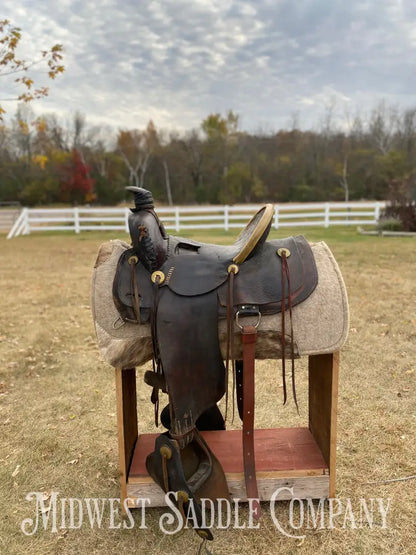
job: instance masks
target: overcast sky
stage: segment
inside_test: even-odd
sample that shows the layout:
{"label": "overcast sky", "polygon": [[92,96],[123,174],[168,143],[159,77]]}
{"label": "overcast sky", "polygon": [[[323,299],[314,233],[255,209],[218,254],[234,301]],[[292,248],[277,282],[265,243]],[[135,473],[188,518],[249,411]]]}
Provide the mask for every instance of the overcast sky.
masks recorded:
{"label": "overcast sky", "polygon": [[[226,0],[88,0],[1,0],[0,19],[6,18],[22,29],[24,38],[22,54],[30,58],[38,51],[57,42],[63,43],[66,73],[50,85],[50,97],[33,105],[37,113],[51,111],[65,116],[78,111],[84,113],[91,124],[108,124],[116,128],[143,128],[151,117],[158,128],[188,129],[199,126],[202,119],[210,113],[232,109],[240,115],[241,127],[249,131],[263,130],[270,131],[289,126],[295,113],[302,128],[315,126],[328,104],[336,102],[337,115],[359,108],[366,112],[381,99],[405,108],[416,104],[416,0],[266,0],[248,1]],[[0,98],[9,92],[5,76],[0,81]],[[15,105],[8,103],[3,106],[12,114],[15,110]]]}

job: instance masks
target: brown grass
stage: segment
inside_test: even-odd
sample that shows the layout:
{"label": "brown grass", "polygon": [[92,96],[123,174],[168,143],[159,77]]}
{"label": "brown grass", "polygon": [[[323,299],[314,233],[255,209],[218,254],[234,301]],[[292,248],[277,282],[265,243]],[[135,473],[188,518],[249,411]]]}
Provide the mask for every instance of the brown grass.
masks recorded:
{"label": "brown grass", "polygon": [[[149,510],[145,530],[139,528],[139,515],[135,514],[136,526],[131,530],[110,530],[106,528],[91,530],[87,522],[78,530],[41,531],[31,537],[24,536],[20,529],[23,518],[35,518],[35,504],[24,499],[29,491],[58,492],[63,497],[119,497],[117,462],[114,371],[99,359],[90,312],[90,278],[98,246],[109,236],[104,233],[78,236],[67,235],[31,236],[8,241],[1,235],[0,400],[1,450],[0,455],[0,552],[9,554],[66,553],[197,553],[199,539],[190,530],[176,537],[165,536],[159,531],[158,520],[163,510]],[[350,337],[342,353],[339,410],[337,493],[340,499],[351,498],[354,507],[358,506],[360,498],[391,498],[386,529],[365,526],[361,529],[301,530],[306,536],[304,543],[286,538],[275,529],[266,503],[259,530],[217,530],[211,549],[215,554],[267,553],[414,553],[416,535],[415,516],[416,480],[370,485],[366,483],[416,474],[415,456],[416,432],[415,372],[416,368],[416,245],[414,239],[398,238],[358,237],[353,230],[316,230],[305,233],[310,239],[326,238],[340,265],[348,288],[351,313]],[[305,423],[307,407],[304,360],[297,363],[301,416],[297,415],[292,403],[282,409],[278,363],[270,361],[258,364],[256,422],[260,428]],[[148,388],[138,379],[139,426],[141,431],[153,430]],[[278,508],[281,524],[288,527],[288,503],[280,503]]]}

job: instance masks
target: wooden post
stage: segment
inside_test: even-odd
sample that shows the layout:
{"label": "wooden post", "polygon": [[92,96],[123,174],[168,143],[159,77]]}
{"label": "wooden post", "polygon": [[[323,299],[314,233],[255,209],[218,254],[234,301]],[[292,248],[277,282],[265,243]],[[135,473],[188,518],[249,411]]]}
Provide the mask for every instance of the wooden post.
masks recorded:
{"label": "wooden post", "polygon": [[74,210],[74,229],[76,234],[79,234],[80,232],[80,226],[79,213],[79,209],[80,208],[76,207],[72,210]]}
{"label": "wooden post", "polygon": [[225,231],[229,231],[229,207],[230,206],[226,205],[224,207],[224,229]]}
{"label": "wooden post", "polygon": [[325,228],[329,227],[330,221],[330,205],[329,203],[325,203],[324,222],[324,224]]}
{"label": "wooden post", "polygon": [[129,224],[128,222],[130,213],[130,209],[126,207],[124,213],[124,219],[125,231],[128,235],[129,231]]}
{"label": "wooden post", "polygon": [[274,214],[274,228],[277,230],[279,227],[279,206],[277,205],[275,205]]}
{"label": "wooden post", "polygon": [[127,482],[130,465],[138,435],[137,408],[136,385],[136,373],[135,368],[126,369],[116,368],[115,372],[116,384],[117,417],[118,435],[118,458],[120,478],[122,512],[124,513],[124,502],[127,497]]}
{"label": "wooden post", "polygon": [[179,232],[180,230],[180,214],[179,207],[176,207],[175,210],[175,228],[176,232]]}
{"label": "wooden post", "polygon": [[309,428],[316,441],[329,468],[330,477],[329,486],[329,498],[335,497],[336,471],[336,446],[337,424],[338,394],[339,366],[339,352],[334,353],[309,356]]}

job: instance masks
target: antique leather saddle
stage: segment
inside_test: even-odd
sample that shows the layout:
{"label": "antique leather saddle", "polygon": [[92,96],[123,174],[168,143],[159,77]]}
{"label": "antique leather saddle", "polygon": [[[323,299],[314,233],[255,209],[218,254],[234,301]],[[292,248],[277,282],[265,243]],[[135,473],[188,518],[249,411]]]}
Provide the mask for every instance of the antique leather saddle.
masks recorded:
{"label": "antique leather saddle", "polygon": [[[120,257],[113,285],[113,299],[122,319],[128,322],[151,324],[153,348],[153,372],[146,372],[144,381],[153,387],[152,394],[157,424],[159,409],[159,390],[168,394],[169,404],[161,413],[161,421],[168,430],[157,438],[154,451],[146,461],[148,472],[165,492],[175,491],[179,507],[185,515],[192,499],[198,522],[195,530],[203,538],[212,539],[211,531],[198,526],[202,521],[198,500],[204,497],[229,497],[225,476],[220,464],[201,436],[200,430],[225,429],[224,419],[216,403],[226,394],[230,368],[235,372],[238,410],[243,422],[243,450],[247,497],[258,499],[253,433],[254,419],[254,370],[256,330],[262,314],[282,313],[281,351],[285,403],[287,398],[285,353],[289,352],[292,363],[292,387],[295,400],[293,333],[291,326],[291,308],[303,301],[314,291],[318,280],[315,262],[310,246],[302,236],[267,241],[273,215],[273,205],[265,205],[251,220],[233,245],[225,246],[203,243],[168,235],[155,212],[151,192],[130,186],[135,195],[135,206],[128,221],[133,246]],[[227,352],[225,364],[219,346],[218,319],[225,319],[227,323]],[[234,361],[234,343],[240,334],[243,346],[243,360]],[[287,345],[285,325],[290,339]]]}

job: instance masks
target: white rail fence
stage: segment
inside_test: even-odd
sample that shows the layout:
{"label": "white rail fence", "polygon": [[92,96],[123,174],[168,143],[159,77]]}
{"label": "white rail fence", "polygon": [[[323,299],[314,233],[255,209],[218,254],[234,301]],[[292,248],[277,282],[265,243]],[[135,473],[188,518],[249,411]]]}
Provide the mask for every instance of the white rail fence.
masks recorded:
{"label": "white rail fence", "polygon": [[[85,231],[120,231],[128,233],[128,220],[130,208],[76,208],[46,209],[24,208],[8,234],[7,239],[40,231],[71,231],[78,233]],[[273,228],[315,226],[356,225],[377,224],[381,209],[385,206],[385,202],[358,202],[340,203],[276,204],[274,208]],[[174,207],[157,207],[157,212],[167,229],[176,231],[203,229],[221,229],[227,231],[232,228],[242,228],[261,205],[240,205],[234,206]]]}

